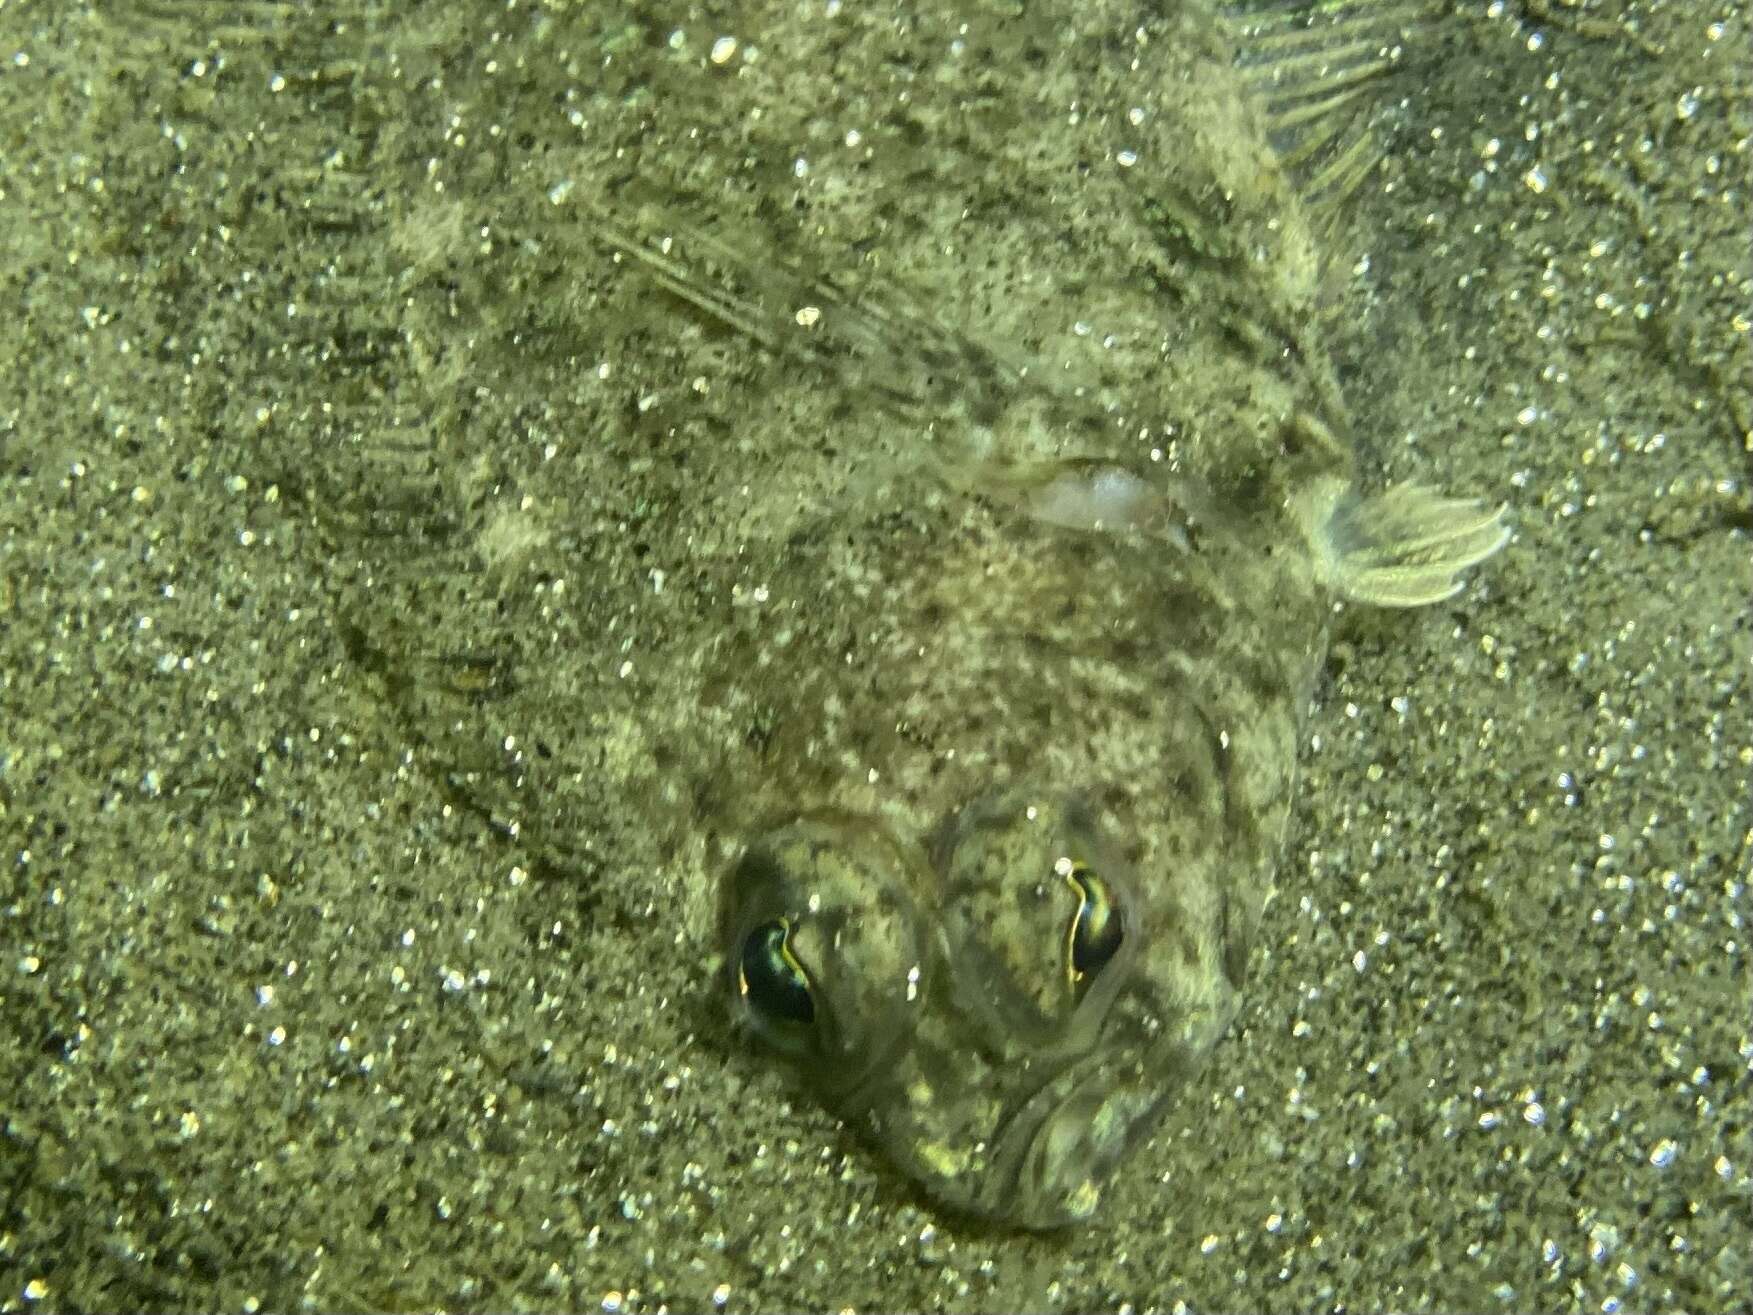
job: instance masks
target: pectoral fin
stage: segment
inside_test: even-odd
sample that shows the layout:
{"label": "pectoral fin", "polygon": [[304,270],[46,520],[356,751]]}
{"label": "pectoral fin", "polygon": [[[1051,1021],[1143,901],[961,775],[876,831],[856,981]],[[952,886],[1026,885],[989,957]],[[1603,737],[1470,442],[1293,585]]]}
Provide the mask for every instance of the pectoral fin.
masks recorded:
{"label": "pectoral fin", "polygon": [[1352,600],[1387,607],[1416,607],[1441,601],[1461,590],[1463,571],[1496,553],[1511,537],[1503,506],[1488,508],[1476,499],[1450,498],[1428,487],[1404,483],[1367,498],[1346,490],[1312,501],[1307,527],[1325,578],[1334,589]]}

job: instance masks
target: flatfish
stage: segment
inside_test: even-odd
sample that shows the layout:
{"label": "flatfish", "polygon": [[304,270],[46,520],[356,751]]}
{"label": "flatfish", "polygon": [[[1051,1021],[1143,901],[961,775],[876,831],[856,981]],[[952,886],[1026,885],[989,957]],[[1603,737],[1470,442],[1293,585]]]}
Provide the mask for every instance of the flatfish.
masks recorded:
{"label": "flatfish", "polygon": [[[636,789],[666,862],[717,882],[715,967],[728,1014],[756,1051],[774,1058],[942,1206],[1011,1225],[1045,1229],[1091,1218],[1113,1173],[1202,1067],[1234,1017],[1291,814],[1301,730],[1338,602],[1411,608],[1447,599],[1508,537],[1501,510],[1413,485],[1371,489],[1321,336],[1327,275],[1320,237],[1373,157],[1367,132],[1343,116],[1388,64],[1399,29],[1383,4],[1353,4],[1310,29],[1278,27],[1237,56],[1236,23],[1190,1],[1157,6],[1148,20],[1119,6],[1067,6],[1009,82],[910,67],[918,155],[950,157],[862,226],[828,203],[787,229],[782,208],[678,203],[629,175],[603,179],[572,210],[624,283],[730,372],[694,381],[704,407],[747,392],[724,437],[745,452],[760,506],[689,531],[700,552],[727,564],[702,587],[706,617],[641,644],[650,694],[610,716],[611,690],[568,675],[558,644],[495,694],[495,767],[458,769],[451,779],[504,827],[561,864],[579,860],[562,796],[585,773]],[[926,113],[956,76],[970,88],[960,126],[936,129]],[[457,715],[415,678],[401,682],[416,715],[435,725]],[[997,22],[946,28],[975,45]],[[786,110],[775,108],[764,131],[782,140]],[[596,737],[587,764],[566,747]]]}

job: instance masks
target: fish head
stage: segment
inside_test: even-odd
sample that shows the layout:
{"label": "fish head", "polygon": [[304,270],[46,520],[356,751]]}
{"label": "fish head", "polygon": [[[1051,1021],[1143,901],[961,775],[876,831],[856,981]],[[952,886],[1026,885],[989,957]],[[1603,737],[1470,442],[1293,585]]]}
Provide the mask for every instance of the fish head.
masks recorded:
{"label": "fish head", "polygon": [[875,818],[820,812],[783,821],[748,846],[725,881],[721,923],[731,1010],[758,1042],[788,1062],[831,1110],[877,1143],[895,1166],[948,1209],[1012,1226],[1046,1229],[1083,1222],[1095,1212],[1110,1176],[1227,1023],[1231,1006],[1219,974],[1162,973],[1135,874],[1095,811],[1077,798],[1025,786],[1001,789],[958,810],[927,843],[909,846]]}

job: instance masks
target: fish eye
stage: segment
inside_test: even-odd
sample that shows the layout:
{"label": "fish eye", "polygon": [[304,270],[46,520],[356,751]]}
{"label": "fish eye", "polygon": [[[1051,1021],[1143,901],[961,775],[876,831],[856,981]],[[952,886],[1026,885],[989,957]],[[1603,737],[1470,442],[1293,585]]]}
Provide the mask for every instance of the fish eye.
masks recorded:
{"label": "fish eye", "polygon": [[763,1048],[793,1063],[805,1078],[835,1097],[864,1077],[916,1018],[930,957],[924,919],[937,900],[924,856],[895,841],[881,825],[855,814],[808,813],[755,836],[725,874],[719,907],[720,981],[735,1023]]}
{"label": "fish eye", "polygon": [[1082,862],[1061,858],[1055,868],[1077,896],[1078,905],[1068,926],[1066,938],[1066,966],[1069,979],[1075,987],[1102,970],[1118,953],[1124,937],[1124,921],[1113,891],[1097,870]]}
{"label": "fish eye", "polygon": [[753,1012],[767,1023],[777,1028],[806,1027],[815,1022],[815,1008],[809,976],[790,949],[791,922],[784,917],[756,924],[744,939],[739,958],[738,990]]}
{"label": "fish eye", "polygon": [[1051,793],[1024,785],[974,800],[949,821],[936,839],[932,861],[941,874],[940,936],[960,981],[977,984],[957,996],[996,1035],[1040,1047],[1086,1045],[1101,1027],[1113,1002],[1125,988],[1146,941],[1129,865],[1100,817],[1077,796]]}

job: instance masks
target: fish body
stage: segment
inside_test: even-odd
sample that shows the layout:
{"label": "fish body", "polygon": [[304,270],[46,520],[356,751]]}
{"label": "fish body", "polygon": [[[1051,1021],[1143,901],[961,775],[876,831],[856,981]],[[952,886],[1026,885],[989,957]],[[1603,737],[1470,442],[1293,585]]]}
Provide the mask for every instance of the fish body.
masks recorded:
{"label": "fish body", "polygon": [[611,233],[613,245],[684,298],[800,364],[822,363],[884,407],[915,453],[789,539],[771,561],[771,595],[717,646],[702,701],[732,725],[759,727],[701,816],[731,835],[719,926],[726,997],[743,1027],[943,1205],[1015,1225],[1049,1228],[1090,1218],[1111,1174],[1201,1067],[1235,1015],[1291,813],[1300,733],[1338,598],[1411,606],[1452,594],[1459,572],[1505,540],[1499,513],[1409,487],[1362,497],[1338,392],[1318,343],[1320,275],[1307,212],[1211,14],[1183,5],[1176,76],[1155,86],[1133,118],[1154,126],[1159,175],[1106,215],[1063,315],[1094,327],[1031,358],[1019,351],[1066,285],[1042,279],[1020,231],[999,239],[964,300],[997,310],[966,330],[920,299],[896,308],[768,268],[747,297],[689,273],[686,235],[663,251]]}
{"label": "fish body", "polygon": [[[1324,282],[1312,188],[1342,184],[1354,154],[1274,119],[1226,24],[1200,3],[1176,3],[1141,21],[1123,6],[1079,5],[1037,43],[1046,68],[994,91],[947,53],[936,75],[908,66],[908,105],[968,94],[921,153],[933,162],[881,227],[841,233],[830,205],[805,229],[822,247],[810,269],[796,236],[764,250],[758,220],[696,219],[625,179],[601,187],[579,217],[640,293],[627,315],[659,307],[675,333],[735,345],[736,379],[697,378],[688,395],[738,435],[762,509],[698,533],[734,559],[737,583],[708,622],[639,659],[661,675],[627,779],[648,781],[643,814],[679,864],[695,855],[718,884],[716,950],[723,993],[738,1027],[943,1206],[1010,1225],[1043,1229],[1090,1219],[1111,1176],[1203,1066],[1235,1015],[1292,810],[1299,738],[1337,600],[1407,606],[1441,600],[1506,537],[1499,512],[1408,486],[1373,494],[1361,487],[1343,402],[1320,343]],[[494,736],[516,787],[494,795],[485,773],[456,775],[505,826],[531,842],[581,776],[565,755],[608,706],[549,662],[496,704]],[[1340,23],[1338,69],[1368,68],[1380,34]],[[808,134],[813,120],[772,87],[763,132]],[[1033,121],[1048,106],[1066,121],[1068,147]],[[1319,76],[1295,74],[1291,91],[1340,94]],[[412,713],[429,724],[457,718],[433,704]]]}
{"label": "fish body", "polygon": [[1320,661],[1329,596],[1306,553],[1267,549],[1294,543],[1291,521],[1258,508],[1258,544],[1199,536],[1190,550],[1147,535],[1054,527],[1005,502],[919,492],[917,509],[881,527],[890,551],[849,576],[839,544],[797,554],[783,579],[805,599],[869,588],[864,606],[793,616],[780,635],[758,626],[735,647],[739,675],[724,688],[751,712],[785,699],[761,756],[778,804],[726,875],[722,929],[728,993],[736,1015],[939,1198],[961,1209],[1042,1227],[1087,1217],[1108,1174],[1168,1097],[1193,1075],[1232,1019],[1291,804],[1299,721]]}

